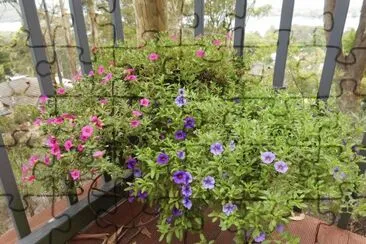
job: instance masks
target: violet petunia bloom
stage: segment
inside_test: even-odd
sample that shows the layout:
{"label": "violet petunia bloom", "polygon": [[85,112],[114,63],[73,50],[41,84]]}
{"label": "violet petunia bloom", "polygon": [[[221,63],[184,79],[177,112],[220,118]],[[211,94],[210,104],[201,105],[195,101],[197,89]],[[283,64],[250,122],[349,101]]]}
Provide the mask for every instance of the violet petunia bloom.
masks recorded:
{"label": "violet petunia bloom", "polygon": [[288,166],[285,162],[281,161],[279,161],[275,163],[274,166],[276,171],[280,173],[284,173],[283,174],[287,172],[288,170]]}
{"label": "violet petunia bloom", "polygon": [[178,107],[181,107],[187,104],[187,101],[185,97],[181,95],[180,95],[176,97],[175,102]]}
{"label": "violet petunia bloom", "polygon": [[139,191],[137,195],[139,199],[142,199],[143,200],[147,198],[148,197],[148,193],[147,192],[143,192]]}
{"label": "violet petunia bloom", "polygon": [[167,164],[169,160],[169,156],[168,155],[164,153],[160,153],[157,158],[156,162],[161,165],[165,165]]}
{"label": "violet petunia bloom", "polygon": [[175,207],[174,207],[172,211],[172,215],[175,217],[178,217],[182,215],[182,210],[180,210]]}
{"label": "violet petunia bloom", "polygon": [[224,214],[228,216],[230,215],[236,211],[237,210],[237,206],[236,205],[231,203],[228,203],[224,205],[222,210]]}
{"label": "violet petunia bloom", "polygon": [[186,155],[185,156],[185,152],[183,151],[179,151],[177,152],[177,156],[180,160],[184,160]]}
{"label": "violet petunia bloom", "polygon": [[178,140],[182,140],[186,139],[186,133],[182,130],[178,130],[175,134],[175,139]]}
{"label": "violet petunia bloom", "polygon": [[213,144],[212,144],[210,148],[210,152],[214,155],[219,155],[223,153],[224,149],[221,143],[217,142]]}
{"label": "violet petunia bloom", "polygon": [[179,88],[178,91],[178,95],[182,95],[182,97],[185,93],[184,88]]}
{"label": "violet petunia bloom", "polygon": [[263,163],[268,164],[272,163],[275,159],[276,157],[274,153],[270,152],[265,152],[261,154],[261,158]]}
{"label": "violet petunia bloom", "polygon": [[134,158],[130,157],[126,160],[127,168],[130,169],[134,169],[137,163],[137,160]]}
{"label": "violet petunia bloom", "polygon": [[183,185],[181,189],[181,191],[182,195],[186,197],[190,197],[192,194],[192,190],[190,185]]}
{"label": "violet petunia bloom", "polygon": [[191,129],[195,127],[195,119],[192,117],[186,117],[184,120],[184,127],[187,129]]}
{"label": "violet petunia bloom", "polygon": [[168,224],[171,224],[173,220],[173,216],[169,216],[166,220],[167,225]]}
{"label": "violet petunia bloom", "polygon": [[187,197],[186,197],[184,198],[183,198],[182,202],[184,207],[188,209],[191,209],[192,205],[192,201]]}
{"label": "violet petunia bloom", "polygon": [[133,168],[133,173],[135,178],[141,178],[142,177],[142,173],[141,169],[135,168],[134,170]]}
{"label": "violet petunia bloom", "polygon": [[259,236],[258,234],[258,236],[254,238],[254,241],[259,243],[264,241],[266,238],[266,234],[263,232],[261,232]]}
{"label": "violet petunia bloom", "polygon": [[276,226],[276,230],[279,234],[280,233],[284,232],[285,228],[286,227],[282,224],[280,224]]}
{"label": "violet petunia bloom", "polygon": [[202,187],[205,189],[213,189],[215,186],[215,181],[214,177],[210,176],[206,176],[202,181]]}
{"label": "violet petunia bloom", "polygon": [[173,179],[174,183],[179,184],[188,184],[192,182],[192,177],[190,173],[185,171],[176,171],[173,175]]}

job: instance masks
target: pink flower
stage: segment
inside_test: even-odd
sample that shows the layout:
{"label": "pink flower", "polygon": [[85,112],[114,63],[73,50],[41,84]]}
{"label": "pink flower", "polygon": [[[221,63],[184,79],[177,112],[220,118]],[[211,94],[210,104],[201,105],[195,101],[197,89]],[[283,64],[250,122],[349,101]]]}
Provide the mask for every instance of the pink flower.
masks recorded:
{"label": "pink flower", "polygon": [[132,81],[137,79],[137,76],[135,75],[129,75],[127,76],[126,76],[125,80]]}
{"label": "pink flower", "polygon": [[33,183],[36,178],[34,175],[30,175],[32,176],[26,177],[26,179],[29,183]]}
{"label": "pink flower", "polygon": [[104,67],[101,65],[98,67],[98,71],[97,71],[99,75],[102,75],[105,71]]}
{"label": "pink flower", "polygon": [[150,55],[149,53],[148,59],[151,61],[155,61],[159,59],[159,55],[155,53],[151,53]]}
{"label": "pink flower", "polygon": [[47,96],[43,95],[41,97],[40,95],[39,102],[40,104],[44,104],[47,103],[47,102],[49,99]]}
{"label": "pink flower", "polygon": [[221,45],[221,41],[217,39],[216,39],[212,41],[213,45],[218,47],[219,46]]}
{"label": "pink flower", "polygon": [[205,51],[201,49],[200,49],[196,51],[196,56],[200,58],[203,58],[205,55]]}
{"label": "pink flower", "polygon": [[112,78],[112,73],[108,73],[101,81],[102,84],[107,84]]}
{"label": "pink flower", "polygon": [[29,160],[30,161],[28,161],[30,166],[32,167],[39,161],[39,157],[36,155],[32,155]]}
{"label": "pink flower", "polygon": [[33,123],[34,126],[40,126],[42,122],[42,119],[40,118],[36,118]]}
{"label": "pink flower", "polygon": [[76,116],[68,113],[63,113],[61,116],[62,118],[71,120],[75,120],[76,118]]}
{"label": "pink flower", "polygon": [[56,92],[58,95],[64,95],[65,93],[65,88],[61,87],[57,89]]}
{"label": "pink flower", "polygon": [[94,129],[92,126],[88,125],[87,125],[83,127],[81,133],[82,137],[86,138],[86,139],[92,136]]}
{"label": "pink flower", "polygon": [[52,146],[50,150],[50,153],[53,155],[58,157],[59,158],[61,153],[60,148],[58,144],[56,144]]}
{"label": "pink flower", "polygon": [[101,98],[99,101],[100,104],[102,105],[106,105],[108,102],[109,101],[105,98]]}
{"label": "pink flower", "polygon": [[126,69],[124,72],[124,73],[129,75],[133,74],[135,70],[132,68],[128,68],[130,69]]}
{"label": "pink flower", "polygon": [[144,98],[140,100],[140,105],[146,107],[148,107],[150,104],[150,100],[146,98]]}
{"label": "pink flower", "polygon": [[105,152],[103,151],[97,151],[93,153],[93,157],[96,159],[101,158],[103,157]]}
{"label": "pink flower", "polygon": [[95,123],[96,126],[101,129],[104,125],[102,121],[95,115],[91,117],[90,120],[91,122]]}
{"label": "pink flower", "polygon": [[143,115],[143,113],[137,110],[133,110],[132,113],[133,116],[135,117],[139,117]]}
{"label": "pink flower", "polygon": [[50,136],[47,141],[47,145],[50,147],[52,147],[58,144],[57,139],[56,137],[52,136]]}
{"label": "pink flower", "polygon": [[80,144],[77,146],[77,151],[79,152],[83,152],[84,150],[84,145]]}
{"label": "pink flower", "polygon": [[56,117],[53,121],[53,123],[60,125],[61,124],[64,122],[64,118],[62,117]]}
{"label": "pink flower", "polygon": [[64,146],[64,147],[66,151],[70,151],[73,146],[72,140],[70,139],[69,139],[65,141]]}
{"label": "pink flower", "polygon": [[21,167],[22,173],[22,175],[26,175],[29,169],[30,168],[26,165],[24,164],[23,163]]}
{"label": "pink flower", "polygon": [[70,175],[74,181],[78,180],[80,177],[80,171],[76,169],[75,169],[71,171],[70,170]]}
{"label": "pink flower", "polygon": [[132,120],[130,123],[131,127],[134,128],[138,127],[141,123],[139,120]]}
{"label": "pink flower", "polygon": [[82,75],[81,71],[78,72],[73,76],[73,80],[79,81],[80,79],[81,81]]}
{"label": "pink flower", "polygon": [[50,158],[48,155],[47,156],[46,154],[44,158],[44,162],[46,165],[50,165],[50,161],[51,163]]}
{"label": "pink flower", "polygon": [[95,74],[93,70],[90,70],[88,74],[89,77],[93,77]]}

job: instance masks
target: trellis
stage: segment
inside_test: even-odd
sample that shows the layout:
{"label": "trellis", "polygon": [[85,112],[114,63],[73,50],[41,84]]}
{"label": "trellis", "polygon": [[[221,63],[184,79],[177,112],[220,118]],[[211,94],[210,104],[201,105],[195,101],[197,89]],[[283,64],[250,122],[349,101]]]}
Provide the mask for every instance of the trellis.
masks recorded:
{"label": "trellis", "polygon": [[[69,196],[70,207],[59,217],[35,231],[31,232],[22,201],[3,141],[0,135],[0,157],[1,163],[0,178],[2,182],[13,222],[21,243],[63,243],[96,218],[91,208],[97,211],[105,211],[123,198],[111,198],[104,194],[79,201],[75,190]],[[51,77],[51,68],[46,56],[46,51],[36,7],[35,0],[19,0],[25,28],[29,36],[29,44],[42,95],[52,97],[55,93]],[[326,55],[322,72],[317,98],[325,100],[329,98],[331,87],[336,65],[350,0],[337,0],[329,40],[326,47]],[[273,88],[277,89],[284,88],[284,82],[295,0],[283,0],[281,14],[275,63],[273,77]],[[81,0],[69,0],[69,4],[72,18],[77,50],[82,73],[87,75],[92,68],[92,63]],[[236,0],[235,10],[234,47],[238,56],[245,59],[245,22],[247,10],[247,0]],[[107,0],[112,20],[114,45],[124,41],[123,25],[121,15],[120,0]],[[195,19],[194,36],[204,35],[204,0],[194,0],[194,13]],[[105,192],[123,191],[120,186],[113,183],[108,176],[105,176],[105,182],[102,188]],[[338,222],[338,227],[347,228],[350,216],[346,213],[342,213]],[[366,171],[366,162],[360,165],[361,172]],[[360,150],[360,154],[366,157],[366,151]],[[366,146],[366,135],[361,144]]]}

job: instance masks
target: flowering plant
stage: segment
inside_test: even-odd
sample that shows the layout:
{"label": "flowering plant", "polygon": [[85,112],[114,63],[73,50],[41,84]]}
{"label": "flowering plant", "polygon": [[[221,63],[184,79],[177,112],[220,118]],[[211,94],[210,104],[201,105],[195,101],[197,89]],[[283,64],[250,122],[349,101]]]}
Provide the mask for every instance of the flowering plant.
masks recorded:
{"label": "flowering plant", "polygon": [[[139,49],[126,48],[123,52],[115,54],[116,58],[109,66],[100,66],[88,75],[79,77],[73,89],[61,91],[48,106],[39,122],[44,125],[45,132],[49,135],[48,145],[55,161],[49,171],[68,173],[73,180],[77,180],[83,172],[88,172],[93,169],[118,175],[124,172],[123,168],[133,172],[135,179],[127,189],[130,201],[141,200],[159,206],[160,220],[158,226],[163,238],[170,242],[174,235],[181,240],[186,230],[202,230],[204,212],[208,211],[214,221],[219,220],[222,229],[236,228],[237,232],[237,242],[252,241],[263,243],[274,230],[282,231],[294,207],[305,208],[317,203],[323,197],[338,199],[334,207],[338,210],[349,203],[343,200],[363,187],[357,164],[360,158],[350,149],[354,139],[361,131],[360,126],[349,117],[337,112],[331,100],[327,104],[297,97],[285,91],[276,91],[245,76],[241,67],[234,61],[232,51],[222,47],[219,41],[203,39],[180,46],[174,46],[174,40],[163,40],[152,42]],[[100,61],[106,63],[111,54],[108,50],[101,53]],[[59,114],[50,121],[49,116],[55,116],[55,105]],[[288,235],[281,234],[288,239]]]}

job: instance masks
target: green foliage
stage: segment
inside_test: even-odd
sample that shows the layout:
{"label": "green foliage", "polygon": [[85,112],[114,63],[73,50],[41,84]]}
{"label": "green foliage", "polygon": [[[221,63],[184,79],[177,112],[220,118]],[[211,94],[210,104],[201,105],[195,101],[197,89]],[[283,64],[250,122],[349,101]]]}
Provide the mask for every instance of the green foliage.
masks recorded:
{"label": "green foliage", "polygon": [[352,28],[344,33],[342,40],[342,48],[344,53],[349,54],[354,45],[354,43],[356,36],[356,31]]}

